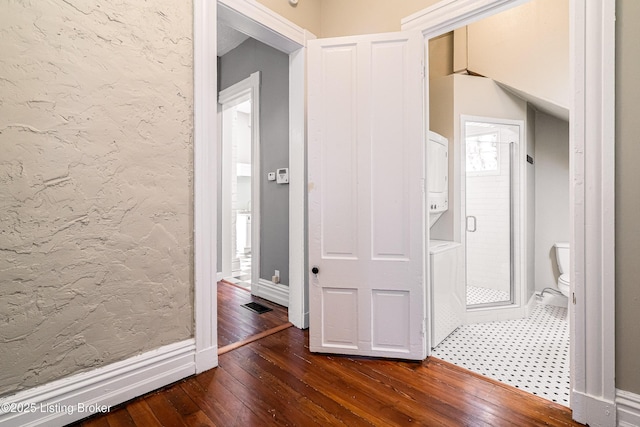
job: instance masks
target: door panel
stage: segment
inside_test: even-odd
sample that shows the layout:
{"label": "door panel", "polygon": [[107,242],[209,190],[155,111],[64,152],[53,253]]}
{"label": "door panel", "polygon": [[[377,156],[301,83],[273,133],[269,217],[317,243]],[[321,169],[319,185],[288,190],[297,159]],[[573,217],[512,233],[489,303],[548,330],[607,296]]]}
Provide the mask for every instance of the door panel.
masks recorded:
{"label": "door panel", "polygon": [[323,294],[322,299],[322,315],[324,322],[322,341],[327,347],[357,349],[358,343],[357,335],[358,315],[358,298],[357,289],[326,288],[322,290]]}
{"label": "door panel", "polygon": [[419,33],[393,33],[377,35],[314,40],[309,42],[309,144],[308,148],[309,194],[309,264],[318,267],[318,274],[310,273],[310,347],[311,351],[420,359],[427,355],[422,323],[425,317],[424,198],[422,183],[424,176],[424,142],[422,129],[423,69],[422,63],[423,39]]}
{"label": "door panel", "polygon": [[372,312],[373,318],[373,349],[379,351],[393,351],[406,352],[410,345],[409,332],[411,327],[410,322],[410,312],[411,308],[410,299],[410,293],[406,291],[391,291],[387,290],[383,291],[373,290],[373,308]]}
{"label": "door panel", "polygon": [[[322,251],[324,257],[345,258],[354,258],[357,252],[357,147],[356,116],[357,112],[356,85],[357,55],[356,44],[328,47],[324,53],[323,69],[322,73],[324,77],[322,84],[325,95],[328,99],[341,99],[346,108],[323,111],[324,139],[329,142],[322,145],[322,159],[333,159],[322,164],[323,188],[322,200],[332,209],[322,209],[321,228],[334,231],[323,234]],[[336,75],[342,76],[342,79],[330,79]]]}

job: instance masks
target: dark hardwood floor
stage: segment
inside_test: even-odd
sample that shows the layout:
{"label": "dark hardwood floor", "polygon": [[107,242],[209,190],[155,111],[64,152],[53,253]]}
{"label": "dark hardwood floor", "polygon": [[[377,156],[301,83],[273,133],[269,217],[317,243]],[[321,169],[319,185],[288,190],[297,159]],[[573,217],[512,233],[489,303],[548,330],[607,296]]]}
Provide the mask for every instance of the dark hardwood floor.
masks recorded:
{"label": "dark hardwood floor", "polygon": [[308,332],[292,327],[219,356],[219,367],[187,379],[116,408],[112,412],[83,422],[82,426],[257,426],[287,425],[292,426],[405,426],[410,425],[433,426],[557,426],[580,425],[572,422],[569,409],[512,387],[483,377],[437,359],[431,359],[421,363],[339,356],[311,354],[308,349]]}
{"label": "dark hardwood floor", "polygon": [[[218,348],[222,348],[231,344],[244,341],[252,336],[259,334],[284,324],[288,323],[288,313],[287,308],[263,299],[252,296],[250,292],[235,285],[222,281],[217,283],[218,319]],[[261,314],[255,313],[241,306],[252,301],[257,302],[272,309],[272,311]]]}

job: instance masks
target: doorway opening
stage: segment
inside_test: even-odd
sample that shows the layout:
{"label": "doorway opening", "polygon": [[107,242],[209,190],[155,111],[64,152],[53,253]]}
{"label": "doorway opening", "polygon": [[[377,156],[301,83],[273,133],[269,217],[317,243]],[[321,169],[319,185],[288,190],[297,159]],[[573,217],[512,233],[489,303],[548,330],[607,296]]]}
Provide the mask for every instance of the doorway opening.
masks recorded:
{"label": "doorway opening", "polygon": [[[463,244],[458,277],[466,291],[466,307],[461,326],[433,350],[433,356],[569,407],[570,382],[569,361],[570,340],[567,307],[551,306],[538,301],[534,293],[544,286],[556,286],[553,280],[541,280],[533,258],[534,244],[540,244],[542,234],[533,228],[537,201],[535,195],[536,174],[542,172],[533,161],[536,156],[536,114],[545,107],[527,90],[536,91],[505,71],[510,68],[508,50],[499,61],[485,59],[486,40],[497,40],[503,27],[497,14],[489,24],[482,21],[433,39],[429,47],[440,53],[448,47],[453,56],[459,50],[464,50],[463,68],[450,63],[447,69],[430,68],[435,72],[430,81],[430,129],[448,138],[452,155],[450,162],[450,193],[451,208],[431,230],[431,239],[451,240]],[[540,265],[551,270],[554,261],[548,257]],[[566,180],[556,186],[569,186],[568,163]],[[569,202],[566,198],[567,214],[562,220],[568,220]],[[563,142],[568,149],[569,135]],[[516,8],[513,13],[526,14]]]}
{"label": "doorway opening", "polygon": [[222,149],[222,271],[224,280],[252,290],[253,284],[257,284],[259,272],[253,265],[259,265],[260,255],[260,210],[259,161],[256,161],[259,150],[260,133],[259,122],[260,103],[259,99],[260,87],[260,72],[256,73],[220,92],[219,100],[221,111]]}

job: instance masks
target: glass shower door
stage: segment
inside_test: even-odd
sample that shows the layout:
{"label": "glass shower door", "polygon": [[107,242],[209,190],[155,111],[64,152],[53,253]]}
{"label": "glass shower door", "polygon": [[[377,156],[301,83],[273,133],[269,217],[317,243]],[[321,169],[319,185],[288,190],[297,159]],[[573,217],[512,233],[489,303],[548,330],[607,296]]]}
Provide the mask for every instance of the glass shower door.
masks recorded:
{"label": "glass shower door", "polygon": [[512,304],[514,300],[514,271],[513,254],[514,249],[513,190],[513,165],[516,146],[513,141],[519,134],[518,126],[482,122],[466,121],[465,126],[465,214],[464,222],[465,236],[467,306],[476,307]]}

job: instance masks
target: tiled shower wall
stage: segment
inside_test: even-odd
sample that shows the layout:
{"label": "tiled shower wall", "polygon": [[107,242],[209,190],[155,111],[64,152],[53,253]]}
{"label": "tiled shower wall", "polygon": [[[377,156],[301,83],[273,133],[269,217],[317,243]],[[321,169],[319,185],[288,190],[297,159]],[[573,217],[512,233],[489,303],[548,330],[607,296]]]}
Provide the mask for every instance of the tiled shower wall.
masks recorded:
{"label": "tiled shower wall", "polygon": [[467,284],[483,288],[499,290],[508,292],[510,285],[510,212],[511,201],[510,194],[510,157],[509,144],[499,144],[500,167],[498,173],[467,176],[466,185],[466,214],[477,217],[476,232],[466,232],[467,268]]}

